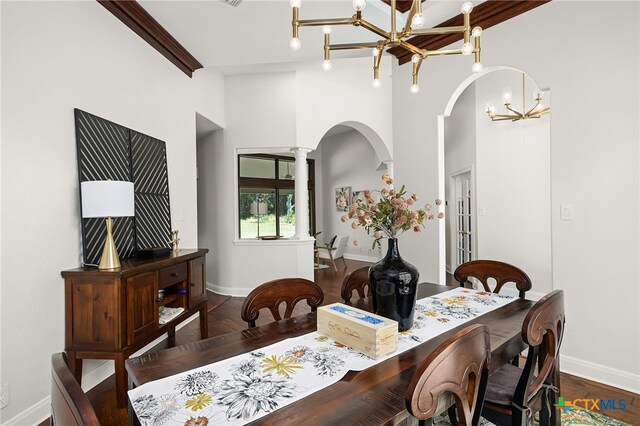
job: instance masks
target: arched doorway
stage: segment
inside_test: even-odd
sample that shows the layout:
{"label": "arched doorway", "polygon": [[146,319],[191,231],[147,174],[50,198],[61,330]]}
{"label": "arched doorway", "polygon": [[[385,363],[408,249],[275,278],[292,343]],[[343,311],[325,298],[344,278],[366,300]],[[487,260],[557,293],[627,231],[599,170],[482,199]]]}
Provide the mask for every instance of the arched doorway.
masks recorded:
{"label": "arched doorway", "polygon": [[[440,189],[447,201],[445,222],[440,226],[440,281],[445,282],[445,272],[452,273],[459,264],[476,259],[496,259],[522,267],[537,282],[551,290],[550,135],[549,115],[542,118],[512,121],[492,121],[485,111],[487,103],[494,104],[499,113],[509,112],[501,105],[504,92],[511,92],[513,108],[518,110],[533,107],[533,91],[539,91],[538,83],[524,71],[510,67],[492,67],[477,75],[471,76],[460,84],[449,100],[443,114],[438,117],[439,181]],[[526,79],[527,91],[522,94],[522,82]],[[546,104],[550,101],[548,92],[543,96]],[[523,108],[523,100],[529,106]]]}
{"label": "arched doorway", "polygon": [[[375,131],[360,122],[347,121],[339,123],[327,130],[316,146],[316,150],[308,155],[316,160],[316,216],[317,230],[323,232],[317,237],[320,242],[328,242],[334,237],[347,237],[349,241],[343,255],[349,259],[365,261],[377,261],[381,256],[379,249],[371,249],[370,238],[363,229],[353,230],[348,223],[341,222],[340,217],[344,215],[354,196],[358,197],[365,189],[373,190],[382,187],[381,175],[385,173],[392,173],[392,157],[389,147]],[[354,239],[359,239],[363,243],[354,247]],[[337,197],[343,202],[339,207],[336,202]]]}

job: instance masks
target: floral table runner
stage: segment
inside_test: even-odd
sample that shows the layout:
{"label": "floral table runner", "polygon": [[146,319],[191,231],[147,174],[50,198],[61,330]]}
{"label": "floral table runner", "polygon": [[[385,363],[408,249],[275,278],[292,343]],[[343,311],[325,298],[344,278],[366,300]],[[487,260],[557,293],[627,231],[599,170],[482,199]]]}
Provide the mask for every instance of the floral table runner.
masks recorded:
{"label": "floral table runner", "polygon": [[202,367],[145,384],[128,392],[134,410],[142,425],[187,425],[191,426],[220,425],[239,425],[256,420],[272,411],[292,403],[337,382],[350,370],[361,371],[414,347],[423,342],[479,316],[514,301],[513,297],[461,288],[452,290],[419,300],[416,305],[415,321],[412,329],[398,334],[398,351],[385,357],[374,360],[331,339],[316,332],[284,340],[256,351],[236,356]]}

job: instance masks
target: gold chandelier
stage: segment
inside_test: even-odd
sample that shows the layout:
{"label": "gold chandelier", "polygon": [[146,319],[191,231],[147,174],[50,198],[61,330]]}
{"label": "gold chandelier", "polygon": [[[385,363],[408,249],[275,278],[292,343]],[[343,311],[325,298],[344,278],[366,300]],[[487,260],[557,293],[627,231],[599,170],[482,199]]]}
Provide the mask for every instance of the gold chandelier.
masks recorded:
{"label": "gold chandelier", "polygon": [[[390,0],[391,14],[390,32],[388,32],[362,18],[362,11],[366,5],[366,0],[352,0],[355,13],[351,18],[340,18],[301,20],[299,16],[301,0],[290,0],[293,11],[291,49],[296,50],[300,49],[299,28],[311,26],[323,26],[324,38],[324,60],[322,66],[325,71],[331,70],[330,53],[333,50],[372,49],[373,57],[373,87],[380,87],[381,83],[379,79],[379,66],[382,54],[386,48],[399,46],[413,53],[412,59],[413,67],[411,93],[419,92],[418,73],[423,60],[431,56],[450,55],[458,54],[467,55],[475,54],[472,72],[480,72],[483,68],[480,59],[480,36],[482,31],[481,27],[470,28],[470,14],[473,8],[472,3],[467,2],[462,5],[461,10],[464,20],[464,25],[447,27],[423,28],[422,4],[421,0],[413,0],[405,26],[398,31],[396,21],[396,0]],[[433,50],[421,49],[403,39],[413,36],[420,35],[451,34],[460,32],[463,36],[463,45],[460,49]],[[366,29],[383,38],[376,42],[339,44],[330,44],[331,26],[350,25]],[[470,36],[474,36],[474,45],[470,43]]]}
{"label": "gold chandelier", "polygon": [[525,103],[525,75],[523,72],[522,77],[522,112],[517,111],[511,107],[511,93],[505,93],[503,103],[507,110],[511,112],[511,114],[496,114],[494,105],[487,105],[486,112],[492,121],[504,121],[508,120],[515,121],[534,118],[539,118],[549,113],[551,108],[547,107],[545,108],[542,102],[542,95],[539,91],[534,94],[535,104],[531,109],[527,111]]}

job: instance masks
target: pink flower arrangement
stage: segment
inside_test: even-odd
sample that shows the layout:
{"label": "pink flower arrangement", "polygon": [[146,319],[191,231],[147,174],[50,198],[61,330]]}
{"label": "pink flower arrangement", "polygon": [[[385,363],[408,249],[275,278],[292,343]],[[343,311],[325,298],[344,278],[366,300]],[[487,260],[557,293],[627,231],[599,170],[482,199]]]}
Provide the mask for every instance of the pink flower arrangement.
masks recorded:
{"label": "pink flower arrangement", "polygon": [[[423,209],[410,210],[418,201],[418,197],[415,193],[405,198],[407,193],[403,185],[398,192],[392,187],[393,181],[386,172],[381,178],[389,188],[383,188],[379,191],[373,191],[380,193],[380,200],[376,202],[372,195],[372,190],[364,190],[364,201],[356,201],[350,207],[349,212],[341,217],[342,222],[353,220],[351,224],[352,228],[364,227],[368,234],[373,233],[374,242],[372,248],[380,245],[380,241],[385,235],[389,238],[396,238],[400,233],[410,230],[421,232],[424,227],[425,220],[443,219],[443,212],[433,213],[431,204],[426,204]],[[443,202],[439,199],[435,199],[435,205],[440,206]],[[359,240],[354,240],[354,246],[359,244]]]}

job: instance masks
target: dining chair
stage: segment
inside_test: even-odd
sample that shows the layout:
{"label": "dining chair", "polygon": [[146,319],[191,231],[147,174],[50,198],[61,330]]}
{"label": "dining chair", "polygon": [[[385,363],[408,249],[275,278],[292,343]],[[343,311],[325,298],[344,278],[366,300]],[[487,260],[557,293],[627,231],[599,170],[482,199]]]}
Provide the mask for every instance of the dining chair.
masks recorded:
{"label": "dining chair", "polygon": [[350,272],[344,279],[341,288],[341,296],[344,301],[344,303],[350,305],[353,291],[357,291],[358,297],[360,299],[371,296],[371,288],[369,280],[369,265]]}
{"label": "dining chair", "polygon": [[96,426],[100,425],[94,410],[85,394],[68,367],[66,356],[64,353],[54,353],[51,358],[52,367],[51,394],[51,426],[59,425],[66,426],[79,425]]}
{"label": "dining chair", "polygon": [[341,258],[344,264],[345,269],[347,267],[346,262],[343,255],[346,248],[349,237],[344,235],[340,236],[335,235],[331,240],[329,244],[319,245],[316,246],[317,250],[317,257],[318,263],[320,258],[324,259],[328,259],[332,264],[335,271],[337,272],[337,268],[335,260]]}
{"label": "dining chair", "polygon": [[525,292],[532,288],[532,284],[528,275],[520,269],[512,265],[503,262],[492,260],[474,260],[459,265],[454,272],[454,278],[459,282],[461,287],[464,287],[470,277],[477,278],[482,284],[485,291],[490,292],[492,291],[488,282],[491,278],[496,281],[496,285],[492,292],[498,293],[506,283],[512,282],[515,283],[520,299],[525,299]]}
{"label": "dining chair", "polygon": [[424,425],[432,423],[432,419],[449,408],[449,417],[453,425],[477,425],[480,419],[489,369],[491,355],[489,330],[486,326],[477,324],[466,327],[442,343],[428,356],[416,370],[408,387],[408,391],[405,398],[407,410]]}
{"label": "dining chair", "polygon": [[563,290],[555,290],[538,301],[526,315],[521,332],[523,340],[529,346],[526,362],[522,369],[507,363],[489,377],[482,416],[495,424],[525,425],[532,421],[535,412],[540,412],[540,425],[556,424],[558,412],[552,405],[558,395],[559,375],[559,352],[563,336],[565,320]]}
{"label": "dining chair", "polygon": [[[316,311],[317,307],[324,301],[324,295],[322,289],[316,284],[309,280],[301,278],[285,278],[271,281],[263,284],[254,289],[244,300],[241,310],[241,318],[248,323],[248,327],[252,328],[256,326],[255,322],[259,315],[259,311],[264,308],[268,308],[276,321],[278,320],[290,318],[296,304],[302,300],[306,300],[312,312]],[[279,307],[283,302],[285,305],[285,311],[281,317]]]}

